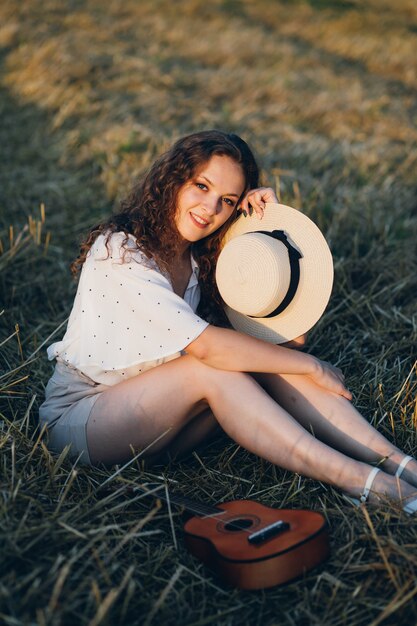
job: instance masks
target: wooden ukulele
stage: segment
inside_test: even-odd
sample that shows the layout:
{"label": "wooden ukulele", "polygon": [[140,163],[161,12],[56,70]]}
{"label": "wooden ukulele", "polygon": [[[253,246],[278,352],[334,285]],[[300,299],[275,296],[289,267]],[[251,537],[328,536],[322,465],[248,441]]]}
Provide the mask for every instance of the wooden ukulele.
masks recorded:
{"label": "wooden ukulele", "polygon": [[308,510],[274,509],[253,501],[247,500],[224,502],[215,506],[199,503],[179,495],[161,493],[163,485],[158,485],[157,491],[153,485],[149,494],[185,508],[195,515],[186,521],[184,528],[186,545],[192,554],[203,561],[226,584],[243,589],[260,589],[283,584],[300,576],[326,559],[329,554],[329,540],[325,519],[320,513]]}

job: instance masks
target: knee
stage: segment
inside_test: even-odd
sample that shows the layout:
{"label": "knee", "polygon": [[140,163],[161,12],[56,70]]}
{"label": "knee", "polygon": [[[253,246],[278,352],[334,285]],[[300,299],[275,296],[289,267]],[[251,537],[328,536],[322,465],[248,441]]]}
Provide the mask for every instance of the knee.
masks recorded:
{"label": "knee", "polygon": [[214,393],[224,390],[232,390],[236,387],[246,382],[249,384],[256,384],[252,377],[248,374],[244,372],[240,372],[217,369],[205,364],[197,359],[191,357],[194,361],[191,374],[195,377],[194,384],[199,386],[203,389],[205,398],[209,401],[209,397]]}

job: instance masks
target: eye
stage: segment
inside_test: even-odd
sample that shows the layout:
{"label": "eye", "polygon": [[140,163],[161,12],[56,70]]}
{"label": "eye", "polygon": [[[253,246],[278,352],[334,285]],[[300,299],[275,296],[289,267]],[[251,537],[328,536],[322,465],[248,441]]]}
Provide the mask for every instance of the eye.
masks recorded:
{"label": "eye", "polygon": [[236,203],[232,200],[229,198],[223,198],[223,200],[228,206],[233,207],[234,207]]}
{"label": "eye", "polygon": [[203,183],[199,182],[195,182],[196,186],[200,189],[207,190],[207,186]]}

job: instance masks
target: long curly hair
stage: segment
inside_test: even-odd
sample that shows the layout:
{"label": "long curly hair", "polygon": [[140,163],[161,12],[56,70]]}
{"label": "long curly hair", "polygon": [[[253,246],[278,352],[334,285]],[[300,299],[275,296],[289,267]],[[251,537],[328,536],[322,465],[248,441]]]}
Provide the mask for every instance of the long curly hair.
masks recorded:
{"label": "long curly hair", "polygon": [[[170,274],[170,266],[179,248],[181,238],[175,224],[178,194],[182,186],[193,178],[198,170],[208,162],[212,156],[227,156],[240,165],[245,179],[245,187],[242,196],[249,190],[258,187],[259,169],[252,151],[244,140],[237,135],[216,130],[209,130],[188,135],[180,139],[166,152],[156,160],[145,177],[136,184],[126,199],[122,200],[119,211],[107,220],[94,226],[81,246],[80,254],[70,267],[75,276],[80,270],[95,239],[102,233],[107,233],[106,246],[113,232],[124,232],[127,237],[130,233],[136,240],[137,246],[149,259],[153,259],[164,273]],[[198,310],[199,314],[214,323],[223,324],[226,320],[222,310],[220,297],[215,282],[215,267],[224,233],[237,216],[235,210],[225,224],[209,236],[192,244],[191,251],[199,267],[199,282],[201,290],[201,298]]]}

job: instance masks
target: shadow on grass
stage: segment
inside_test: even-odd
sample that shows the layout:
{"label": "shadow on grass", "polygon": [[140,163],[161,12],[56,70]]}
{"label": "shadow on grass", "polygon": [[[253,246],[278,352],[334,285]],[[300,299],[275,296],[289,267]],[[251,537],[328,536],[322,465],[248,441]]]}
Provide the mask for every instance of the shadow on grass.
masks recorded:
{"label": "shadow on grass", "polygon": [[[18,102],[8,90],[0,85],[0,114],[2,121],[0,128],[0,236],[3,252],[0,257],[0,343],[3,342],[0,352],[0,412],[12,419],[27,406],[34,393],[37,397],[32,409],[33,425],[36,425],[36,408],[52,367],[46,362],[45,349],[38,351],[34,361],[21,367],[25,361],[68,315],[76,284],[70,277],[69,263],[76,254],[80,235],[105,212],[110,212],[109,204],[98,180],[97,172],[93,161],[80,169],[71,161],[71,155],[63,161],[66,139],[63,131],[51,131],[48,113],[32,104]],[[39,227],[39,236],[31,236],[28,227],[28,220]],[[40,207],[43,203],[46,209],[46,222],[42,225]],[[0,64],[4,62],[8,50],[3,50],[0,56]],[[46,231],[51,233],[51,239],[46,242]]]}

